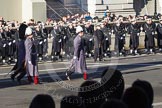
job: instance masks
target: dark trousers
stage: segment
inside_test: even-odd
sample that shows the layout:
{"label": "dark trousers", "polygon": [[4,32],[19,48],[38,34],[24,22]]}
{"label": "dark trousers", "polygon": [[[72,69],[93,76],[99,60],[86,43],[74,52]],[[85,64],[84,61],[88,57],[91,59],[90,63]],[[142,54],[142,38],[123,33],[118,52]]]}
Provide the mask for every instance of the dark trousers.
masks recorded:
{"label": "dark trousers", "polygon": [[21,66],[22,67],[17,67],[17,63],[12,70],[15,70],[13,74],[12,73],[12,77],[16,78],[15,77],[19,74],[19,77],[18,75],[17,80],[21,80],[26,74],[26,68],[24,66],[25,62],[23,62]]}
{"label": "dark trousers", "polygon": [[103,48],[101,47],[99,48],[95,48],[94,55],[94,61],[98,61],[97,60],[98,57],[100,61],[101,60],[103,59]]}

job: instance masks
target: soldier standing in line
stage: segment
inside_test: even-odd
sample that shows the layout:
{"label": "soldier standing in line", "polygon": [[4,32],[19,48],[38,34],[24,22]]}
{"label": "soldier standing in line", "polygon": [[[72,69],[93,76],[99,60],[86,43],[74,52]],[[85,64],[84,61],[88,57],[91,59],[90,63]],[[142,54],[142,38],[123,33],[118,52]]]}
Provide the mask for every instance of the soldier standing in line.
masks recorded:
{"label": "soldier standing in line", "polygon": [[1,48],[1,52],[2,60],[2,64],[5,64],[6,62],[7,57],[6,53],[7,47],[6,36],[5,36],[3,28],[1,26],[0,30],[0,34]]}
{"label": "soldier standing in line", "polygon": [[66,28],[67,32],[66,30],[67,36],[67,45],[66,43],[67,46],[66,51],[67,57],[74,55],[72,54],[74,51],[73,46],[74,48],[73,43],[73,41],[75,37],[76,33],[76,29],[74,27],[71,22],[68,24],[67,30]]}
{"label": "soldier standing in line", "polygon": [[162,18],[158,20],[161,22],[157,25],[157,35],[158,33],[157,37],[158,35],[157,39],[158,47],[160,52],[162,52]]}
{"label": "soldier standing in line", "polygon": [[36,41],[37,45],[36,43],[38,57],[39,61],[42,61],[43,57],[43,38],[41,29],[39,25],[37,27],[36,25],[35,34],[35,39],[37,42]]}
{"label": "soldier standing in line", "polygon": [[8,26],[5,26],[5,32],[4,32],[7,42],[7,47],[6,54],[8,58],[8,63],[11,63],[11,61],[13,54],[14,50],[13,52],[13,41],[11,31]]}
{"label": "soldier standing in line", "polygon": [[111,56],[110,52],[111,38],[111,29],[108,27],[106,27],[106,23],[104,20],[102,24],[101,22],[101,30],[102,30],[104,34],[104,37],[103,50],[105,58],[107,56],[111,57],[109,56]]}
{"label": "soldier standing in line", "polygon": [[151,18],[147,18],[147,21],[144,25],[145,35],[146,33],[145,42],[148,55],[149,54],[154,52],[155,53],[154,49],[155,50],[154,48],[155,46],[155,41],[154,40],[156,27],[155,23],[153,23]]}
{"label": "soldier standing in line", "polygon": [[89,21],[87,22],[86,23],[83,28],[84,30],[85,36],[84,34],[85,38],[84,36],[85,40],[85,48],[86,56],[88,57],[92,57],[92,53],[93,47],[94,46],[93,43],[93,35],[94,31],[94,27]]}
{"label": "soldier standing in line", "polygon": [[48,49],[48,34],[47,27],[46,29],[44,23],[41,23],[40,28],[41,28],[41,32],[43,39],[43,54],[45,58],[47,57]]}
{"label": "soldier standing in line", "polygon": [[125,41],[125,28],[122,22],[120,22],[122,21],[118,19],[116,22],[116,25],[114,26],[115,40],[115,48],[116,54],[117,56],[121,56],[124,52],[123,53]]}
{"label": "soldier standing in line", "polygon": [[[63,60],[61,54],[61,48],[62,40],[61,35],[61,31],[58,25],[55,25],[52,31],[51,32],[53,40],[52,46],[52,50],[51,57],[53,61],[55,61],[59,59],[60,57],[61,61]],[[59,56],[58,58],[56,57]]]}
{"label": "soldier standing in line", "polygon": [[139,53],[137,51],[139,44],[140,28],[136,22],[136,20],[134,17],[131,21],[131,23],[128,27],[128,34],[130,34],[130,46],[129,44],[130,49],[130,53],[134,55],[137,55]]}
{"label": "soldier standing in line", "polygon": [[38,79],[39,75],[38,71],[37,58],[37,54],[36,50],[33,36],[32,31],[33,30],[29,27],[27,27],[25,33],[26,37],[25,44],[25,55],[26,53],[25,58],[25,62],[26,70],[28,78],[31,78],[31,80],[33,76],[34,79],[34,84],[39,84],[39,77]]}
{"label": "soldier standing in line", "polygon": [[101,61],[103,60],[103,48],[104,38],[104,34],[101,29],[100,24],[98,24],[94,33],[94,62],[98,61],[97,60],[98,57],[100,62]]}

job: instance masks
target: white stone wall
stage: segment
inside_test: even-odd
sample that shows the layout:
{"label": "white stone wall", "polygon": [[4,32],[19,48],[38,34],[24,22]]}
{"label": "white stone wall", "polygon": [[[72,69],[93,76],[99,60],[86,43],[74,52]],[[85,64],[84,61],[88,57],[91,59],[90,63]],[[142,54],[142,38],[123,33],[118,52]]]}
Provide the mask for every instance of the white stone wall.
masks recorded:
{"label": "white stone wall", "polygon": [[160,9],[159,11],[162,15],[162,0],[159,0],[159,3],[158,1]]}
{"label": "white stone wall", "polygon": [[37,20],[44,21],[46,20],[46,4],[45,0],[0,0],[0,16],[3,16],[5,20],[15,20],[20,22],[24,21],[28,21],[29,19],[33,18]]}
{"label": "white stone wall", "polygon": [[88,12],[90,12],[92,17],[95,17],[96,5],[96,1],[99,1],[97,0],[87,0],[88,6]]}
{"label": "white stone wall", "polygon": [[4,17],[5,20],[14,20],[21,21],[22,17],[22,7],[21,3],[22,5],[22,0],[0,0],[0,16]]}

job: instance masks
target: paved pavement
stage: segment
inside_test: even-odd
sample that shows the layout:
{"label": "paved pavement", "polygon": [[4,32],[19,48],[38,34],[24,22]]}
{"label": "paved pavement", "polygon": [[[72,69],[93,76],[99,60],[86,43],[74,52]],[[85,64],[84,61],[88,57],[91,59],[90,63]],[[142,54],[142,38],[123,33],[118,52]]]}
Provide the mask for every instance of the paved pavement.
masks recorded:
{"label": "paved pavement", "polygon": [[[27,82],[25,77],[23,80],[22,85],[18,85],[16,82],[12,82],[7,74],[12,67],[13,66],[0,66],[0,108],[28,108],[29,105],[31,101],[34,96],[40,93],[46,93],[51,95],[54,99],[56,104],[56,108],[59,108],[60,104],[60,99],[66,95],[75,95],[78,93],[75,91],[73,91],[69,88],[74,87],[79,87],[84,80],[83,81],[82,75],[76,74],[72,75],[72,79],[73,80],[69,81],[66,80],[64,71],[66,70],[70,63],[70,61],[66,60],[63,62],[58,62],[50,63],[52,62],[40,63],[39,66],[40,78],[42,82],[42,84],[38,85],[29,85]],[[90,79],[94,79],[95,80],[100,81],[100,77],[103,70],[108,66],[119,69],[122,73],[124,77],[126,88],[131,86],[132,83],[137,79],[141,79],[149,81],[152,85],[154,90],[154,108],[162,108],[162,54],[157,54],[155,55],[148,55],[134,56],[120,57],[118,58],[114,57],[110,58],[106,58],[106,61],[94,63],[92,59],[87,59],[88,68],[88,72]]]}

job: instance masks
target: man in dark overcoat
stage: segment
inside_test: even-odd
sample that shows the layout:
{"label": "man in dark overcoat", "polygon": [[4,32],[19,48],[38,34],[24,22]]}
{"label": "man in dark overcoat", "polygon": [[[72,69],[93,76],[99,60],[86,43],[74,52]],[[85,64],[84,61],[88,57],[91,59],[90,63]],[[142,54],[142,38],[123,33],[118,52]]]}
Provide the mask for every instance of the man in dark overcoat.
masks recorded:
{"label": "man in dark overcoat", "polygon": [[156,26],[154,22],[153,23],[151,18],[147,18],[147,21],[144,26],[145,34],[146,34],[145,41],[146,46],[148,55],[149,53],[153,53],[154,51],[155,46],[155,42],[154,37],[155,39],[155,34]]}
{"label": "man in dark overcoat", "polygon": [[139,40],[140,32],[140,28],[136,22],[136,20],[134,17],[131,21],[131,23],[128,27],[128,34],[130,34],[130,46],[129,44],[130,49],[130,53],[134,55],[138,54],[137,53],[137,51],[139,44]]}
{"label": "man in dark overcoat", "polygon": [[158,20],[161,22],[157,25],[157,30],[156,28],[157,31],[158,36],[157,34],[157,40],[158,46],[160,53],[162,50],[162,19]]}
{"label": "man in dark overcoat", "polygon": [[100,24],[98,24],[94,33],[94,62],[98,61],[97,60],[98,57],[100,62],[101,61],[103,60],[103,48],[104,38],[104,34],[101,29]]}

